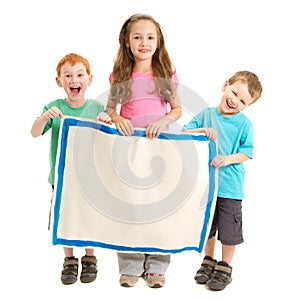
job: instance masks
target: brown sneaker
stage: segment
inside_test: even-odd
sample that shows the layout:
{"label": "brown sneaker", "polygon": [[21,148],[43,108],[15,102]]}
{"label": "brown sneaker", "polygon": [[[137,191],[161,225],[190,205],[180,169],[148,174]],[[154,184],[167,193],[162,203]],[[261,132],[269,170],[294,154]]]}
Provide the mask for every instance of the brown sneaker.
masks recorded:
{"label": "brown sneaker", "polygon": [[166,281],[164,275],[165,274],[158,274],[150,273],[146,273],[143,277],[146,282],[147,285],[152,288],[159,288],[163,287]]}
{"label": "brown sneaker", "polygon": [[122,274],[119,280],[120,285],[124,287],[132,287],[136,285],[138,281],[139,277],[139,276],[130,275],[126,274]]}
{"label": "brown sneaker", "polygon": [[202,284],[206,284],[207,282],[211,277],[215,267],[217,263],[217,261],[209,256],[205,256],[201,265],[200,269],[199,269],[194,277],[197,283]]}
{"label": "brown sneaker", "polygon": [[82,268],[82,269],[80,277],[80,281],[83,283],[88,283],[92,282],[96,279],[97,275],[97,260],[95,256],[84,256],[81,258]]}
{"label": "brown sneaker", "polygon": [[76,282],[77,281],[78,271],[78,258],[72,257],[65,257],[64,259],[63,270],[61,273],[61,282],[64,284],[72,284]]}
{"label": "brown sneaker", "polygon": [[219,261],[215,267],[212,275],[210,280],[208,280],[207,285],[211,290],[219,291],[224,289],[232,280],[231,273],[232,275],[232,267],[227,264],[227,263],[223,261]]}

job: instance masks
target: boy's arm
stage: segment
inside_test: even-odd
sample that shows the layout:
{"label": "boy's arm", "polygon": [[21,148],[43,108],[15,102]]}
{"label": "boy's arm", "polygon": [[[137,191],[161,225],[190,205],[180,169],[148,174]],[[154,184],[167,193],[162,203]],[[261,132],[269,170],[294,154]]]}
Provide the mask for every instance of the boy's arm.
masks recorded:
{"label": "boy's arm", "polygon": [[213,128],[204,128],[200,127],[202,128],[188,129],[183,129],[182,132],[199,133],[204,133],[207,137],[208,138],[213,141],[216,141],[217,137],[217,133],[215,129]]}
{"label": "boy's arm", "polygon": [[37,137],[41,135],[42,134],[45,127],[47,123],[48,119],[43,115],[33,123],[31,130],[31,134],[33,137]]}
{"label": "boy's arm", "polygon": [[31,134],[33,137],[37,137],[41,135],[42,134],[47,123],[47,122],[50,118],[63,117],[63,115],[60,110],[56,107],[51,107],[50,109],[46,111],[43,115],[34,122],[31,129]]}
{"label": "boy's arm", "polygon": [[250,157],[243,153],[239,152],[228,156],[218,155],[212,159],[214,160],[211,161],[211,165],[217,168],[225,166],[232,164],[235,164],[242,163],[247,160],[251,158]]}

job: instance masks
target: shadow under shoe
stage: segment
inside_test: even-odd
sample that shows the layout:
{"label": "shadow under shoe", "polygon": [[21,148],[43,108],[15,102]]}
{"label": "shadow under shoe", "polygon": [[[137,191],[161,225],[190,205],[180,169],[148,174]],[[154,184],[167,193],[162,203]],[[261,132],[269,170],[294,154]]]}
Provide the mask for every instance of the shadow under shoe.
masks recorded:
{"label": "shadow under shoe", "polygon": [[209,256],[205,256],[201,265],[200,269],[199,269],[194,277],[194,278],[198,284],[206,284],[207,282],[211,277],[213,273],[215,267],[217,263],[217,261]]}

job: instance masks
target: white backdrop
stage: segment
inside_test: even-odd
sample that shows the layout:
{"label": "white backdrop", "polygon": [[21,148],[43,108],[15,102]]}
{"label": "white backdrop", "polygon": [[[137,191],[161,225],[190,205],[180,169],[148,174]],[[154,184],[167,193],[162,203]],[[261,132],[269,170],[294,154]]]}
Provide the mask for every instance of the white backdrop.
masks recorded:
{"label": "white backdrop", "polygon": [[[66,287],[59,282],[63,259],[63,250],[59,247],[50,248],[47,227],[51,190],[47,182],[48,170],[48,153],[50,134],[34,139],[30,135],[31,125],[47,103],[64,95],[63,90],[58,88],[55,82],[55,68],[61,57],[70,52],[76,52],[88,58],[91,64],[94,80],[86,95],[92,99],[104,93],[109,87],[108,78],[118,46],[118,36],[120,28],[127,17],[138,12],[150,14],[161,24],[165,31],[167,48],[176,67],[180,82],[201,96],[210,106],[217,105],[221,96],[221,85],[237,70],[247,69],[254,72],[260,77],[264,90],[260,100],[244,111],[253,121],[255,132],[255,146],[254,159],[245,163],[246,173],[246,196],[243,203],[245,243],[237,247],[233,265],[233,282],[222,293],[222,299],[239,299],[243,296],[284,296],[287,291],[293,295],[297,287],[293,272],[297,270],[299,248],[296,236],[299,226],[296,222],[299,196],[297,192],[299,159],[296,145],[298,137],[299,89],[299,31],[300,25],[297,1],[232,0],[198,1],[187,0],[183,1],[122,1],[64,0],[59,1],[17,0],[2,2],[0,11],[1,43],[1,136],[2,205],[1,210],[1,285],[9,299],[14,299],[19,295],[33,299],[44,297],[60,299],[67,296],[73,299],[115,297],[125,299],[182,298],[188,295],[190,299],[213,299],[220,296],[194,283],[193,277],[202,260],[195,252],[172,255],[172,261],[166,275],[167,283],[163,289],[151,290],[141,281],[134,289],[120,288],[118,282],[119,277],[116,253],[97,249],[96,254],[99,261],[99,275],[97,281],[87,286],[80,283]],[[83,252],[80,248],[76,254],[80,257]]]}

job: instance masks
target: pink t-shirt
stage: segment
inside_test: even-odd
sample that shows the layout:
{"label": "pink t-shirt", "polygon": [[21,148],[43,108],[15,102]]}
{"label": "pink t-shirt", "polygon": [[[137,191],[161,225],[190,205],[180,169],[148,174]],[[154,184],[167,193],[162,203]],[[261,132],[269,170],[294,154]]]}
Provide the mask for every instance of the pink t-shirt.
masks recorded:
{"label": "pink t-shirt", "polygon": [[[153,73],[146,73],[132,72],[132,95],[131,99],[127,102],[121,105],[120,115],[125,118],[130,120],[134,128],[145,128],[151,123],[156,121],[168,113],[167,108],[167,102],[162,98],[156,94],[151,93],[155,90],[155,82],[153,77]],[[175,73],[172,78],[173,81],[178,82],[177,74]]]}

